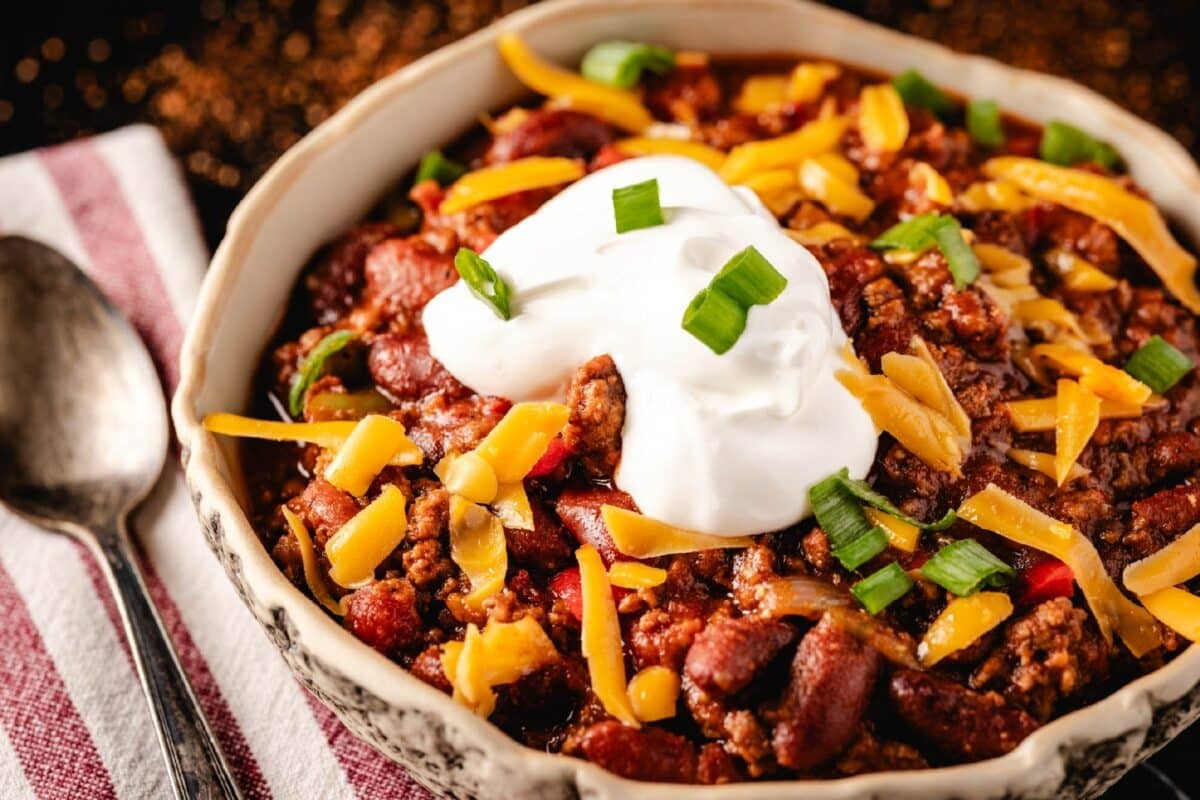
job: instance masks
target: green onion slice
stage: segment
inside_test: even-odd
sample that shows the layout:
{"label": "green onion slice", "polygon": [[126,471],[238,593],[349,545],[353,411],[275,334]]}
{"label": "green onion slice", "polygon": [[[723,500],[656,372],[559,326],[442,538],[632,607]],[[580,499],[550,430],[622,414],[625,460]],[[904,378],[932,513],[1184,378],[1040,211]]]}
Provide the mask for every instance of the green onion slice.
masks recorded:
{"label": "green onion slice", "polygon": [[966,596],[986,587],[999,587],[1007,583],[1014,574],[1014,570],[973,539],[961,539],[942,548],[922,566],[921,572],[924,577],[956,595]]}
{"label": "green onion slice", "polygon": [[894,77],[892,82],[906,105],[925,108],[939,117],[944,117],[952,114],[955,109],[955,104],[953,100],[925,78],[922,74],[915,69],[911,68]]}
{"label": "green onion slice", "polygon": [[749,246],[734,255],[722,268],[712,281],[711,287],[726,294],[747,308],[753,305],[766,305],[775,300],[787,286],[787,279],[753,246]]}
{"label": "green onion slice", "polygon": [[961,290],[979,277],[981,270],[980,264],[974,252],[964,239],[961,227],[955,218],[943,215],[940,223],[933,231],[934,239],[946,259],[950,273],[953,277],[956,290]]}
{"label": "green onion slice", "polygon": [[737,342],[746,327],[748,310],[736,300],[710,286],[700,291],[686,309],[682,321],[682,327],[718,355],[724,354]]}
{"label": "green onion slice", "polygon": [[870,248],[878,250],[890,250],[897,249],[915,251],[922,251],[937,244],[932,233],[941,223],[941,215],[933,213],[914,216],[891,227],[869,244]]}
{"label": "green onion slice", "polygon": [[663,225],[665,221],[659,197],[659,187],[656,179],[650,179],[644,182],[612,189],[612,200],[617,234],[634,230]]}
{"label": "green onion slice", "polygon": [[842,483],[840,474],[835,474],[811,486],[809,490],[809,499],[815,518],[829,540],[832,553],[847,570],[854,570],[885,550],[888,545],[886,536],[882,529],[871,524],[865,515],[859,502]]}
{"label": "green onion slice", "polygon": [[495,314],[502,320],[511,320],[510,293],[508,285],[498,275],[489,263],[469,248],[462,247],[457,252],[454,263],[457,271],[472,293],[491,307]]}
{"label": "green onion slice", "polygon": [[610,86],[627,89],[637,84],[646,69],[660,75],[672,70],[676,65],[675,54],[669,49],[648,44],[625,41],[609,41],[596,44],[585,55],[581,64],[581,74],[588,80]]}
{"label": "green onion slice", "polygon": [[1044,161],[1063,166],[1073,166],[1081,163],[1092,162],[1111,170],[1115,167],[1119,159],[1117,151],[1109,144],[1092,136],[1081,129],[1061,121],[1051,121],[1044,129],[1038,154]]}
{"label": "green onion slice", "polygon": [[1000,112],[997,102],[993,100],[971,100],[966,107],[966,126],[973,139],[980,145],[991,148],[999,147],[1004,143],[1005,137]]}
{"label": "green onion slice", "polygon": [[950,510],[938,521],[931,523],[924,523],[904,513],[885,496],[877,492],[864,480],[850,478],[847,467],[836,474],[844,488],[862,502],[918,528],[927,531],[938,531],[946,529],[955,523],[957,519],[955,511]]}
{"label": "green onion slice", "polygon": [[915,583],[898,563],[893,562],[852,585],[850,592],[870,614],[874,615],[905,595]]}
{"label": "green onion slice", "polygon": [[439,150],[433,150],[423,156],[417,169],[414,183],[420,183],[426,180],[436,180],[439,185],[444,186],[452,183],[466,173],[467,168],[463,165],[448,158]]}
{"label": "green onion slice", "polygon": [[344,348],[349,342],[357,338],[357,332],[346,330],[339,330],[326,335],[309,352],[298,368],[288,396],[288,409],[293,418],[299,418],[303,411],[305,396],[309,387],[322,375],[327,359]]}
{"label": "green onion slice", "polygon": [[1135,351],[1124,366],[1125,371],[1149,387],[1157,394],[1163,394],[1169,390],[1196,366],[1187,356],[1158,335],[1154,335]]}

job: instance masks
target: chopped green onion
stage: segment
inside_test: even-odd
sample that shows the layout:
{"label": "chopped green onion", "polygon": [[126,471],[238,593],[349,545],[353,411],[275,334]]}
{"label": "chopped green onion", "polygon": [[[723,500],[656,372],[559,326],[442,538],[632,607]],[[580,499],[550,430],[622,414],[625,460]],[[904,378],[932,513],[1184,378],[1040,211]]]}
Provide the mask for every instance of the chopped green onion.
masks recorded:
{"label": "chopped green onion", "polygon": [[447,158],[440,150],[433,150],[423,156],[417,169],[414,182],[418,183],[432,179],[442,186],[450,184],[466,173],[467,169],[465,166]]}
{"label": "chopped green onion", "polygon": [[510,293],[508,285],[498,275],[489,263],[469,248],[462,247],[457,252],[454,263],[457,271],[472,293],[489,305],[501,320],[511,320]]}
{"label": "chopped green onion", "polygon": [[870,614],[874,615],[905,595],[915,583],[898,563],[892,562],[869,576],[853,584],[850,592]]}
{"label": "chopped green onion", "polygon": [[998,105],[995,100],[971,100],[966,107],[966,126],[973,139],[981,145],[991,148],[999,147],[1004,143],[1005,137]]}
{"label": "chopped green onion", "polygon": [[1044,129],[1038,154],[1044,161],[1061,166],[1073,166],[1081,163],[1090,162],[1098,164],[1110,170],[1115,167],[1119,158],[1117,151],[1108,143],[1096,138],[1076,127],[1062,121],[1052,121]]}
{"label": "chopped green onion", "polygon": [[925,108],[939,117],[944,117],[952,113],[955,109],[955,102],[937,87],[931,83],[917,70],[911,68],[894,77],[892,82],[906,105]]}
{"label": "chopped green onion", "polygon": [[901,520],[922,530],[931,531],[938,531],[946,529],[955,523],[957,519],[956,513],[952,510],[947,511],[941,519],[932,523],[924,523],[904,513],[886,497],[872,489],[864,480],[850,478],[847,467],[836,474],[842,485],[853,495],[862,502]]}
{"label": "chopped green onion", "polygon": [[745,329],[748,314],[747,309],[736,300],[710,286],[700,291],[686,309],[682,321],[682,327],[718,355],[724,354],[736,343]]}
{"label": "chopped green onion", "polygon": [[1154,335],[1132,354],[1124,366],[1126,372],[1148,386],[1156,393],[1161,395],[1169,390],[1196,366],[1186,355],[1167,342],[1160,335]]}
{"label": "chopped green onion", "polygon": [[720,291],[739,302],[742,306],[748,308],[753,305],[765,305],[774,301],[787,286],[788,280],[753,246],[749,246],[734,255],[722,268],[709,285],[714,289]]}
{"label": "chopped green onion", "polygon": [[890,250],[897,249],[917,252],[924,250],[937,244],[932,233],[941,223],[941,215],[933,213],[914,216],[891,227],[869,244],[870,248],[878,250]]}
{"label": "chopped green onion", "polygon": [[617,234],[634,230],[662,225],[665,221],[659,198],[659,187],[656,179],[651,179],[640,183],[612,189],[612,200]]}
{"label": "chopped green onion", "polygon": [[305,396],[309,387],[321,376],[328,358],[343,349],[347,344],[359,336],[356,332],[348,330],[339,330],[328,334],[315,345],[298,367],[288,398],[288,409],[293,418],[299,418],[303,411]]}
{"label": "chopped green onion", "polygon": [[625,41],[608,41],[595,44],[585,55],[581,64],[581,74],[588,80],[610,86],[628,89],[637,84],[644,70],[649,70],[657,74],[665,74],[675,67],[675,54],[669,49],[648,44]]}
{"label": "chopped green onion", "polygon": [[933,232],[934,239],[945,257],[950,272],[953,277],[956,290],[961,290],[979,277],[981,270],[980,264],[974,252],[964,239],[961,227],[956,219],[945,215]]}
{"label": "chopped green onion", "polygon": [[832,553],[847,570],[854,570],[885,550],[888,545],[886,535],[882,529],[870,523],[856,498],[842,485],[839,474],[835,474],[813,485],[809,490],[809,499],[815,518],[829,540]]}
{"label": "chopped green onion", "polygon": [[924,577],[956,595],[966,596],[986,587],[996,587],[1004,585],[1015,574],[1014,570],[973,539],[961,539],[942,548],[922,566],[921,572]]}

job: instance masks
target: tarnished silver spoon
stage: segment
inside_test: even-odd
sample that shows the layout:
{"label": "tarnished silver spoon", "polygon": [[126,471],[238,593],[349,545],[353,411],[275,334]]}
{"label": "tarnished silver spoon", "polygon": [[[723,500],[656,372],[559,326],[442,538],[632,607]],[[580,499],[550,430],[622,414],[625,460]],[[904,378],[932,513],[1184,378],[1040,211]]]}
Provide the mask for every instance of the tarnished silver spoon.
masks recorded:
{"label": "tarnished silver spoon", "polygon": [[38,525],[74,536],[91,547],[106,570],[153,715],[177,798],[240,798],[240,794],[147,593],[126,528],[126,515],[145,497],[160,475],[167,448],[167,426],[162,392],[155,369],[139,337],[82,272],[57,251],[23,237],[0,237],[0,502]]}

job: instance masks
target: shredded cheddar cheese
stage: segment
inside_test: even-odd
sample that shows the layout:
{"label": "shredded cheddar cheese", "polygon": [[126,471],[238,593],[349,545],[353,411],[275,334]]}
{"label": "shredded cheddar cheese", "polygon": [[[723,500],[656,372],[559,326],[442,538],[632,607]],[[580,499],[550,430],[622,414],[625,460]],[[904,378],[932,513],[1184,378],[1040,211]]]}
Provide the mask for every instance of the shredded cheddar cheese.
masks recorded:
{"label": "shredded cheddar cheese", "polygon": [[449,189],[438,210],[442,214],[454,214],[491,200],[528,190],[551,187],[576,180],[584,176],[586,170],[582,163],[568,158],[531,156],[510,162],[482,168],[469,173],[458,179]]}
{"label": "shredded cheddar cheese", "polygon": [[937,205],[947,207],[953,204],[954,196],[946,179],[929,164],[924,162],[917,162],[911,169],[909,175],[911,181],[920,188],[927,199]]}
{"label": "shredded cheddar cheese", "polygon": [[786,234],[794,240],[803,245],[808,246],[825,245],[838,240],[845,240],[853,242],[860,242],[861,238],[835,222],[820,222],[801,230],[785,230]]}
{"label": "shredded cheddar cheese", "polygon": [[909,135],[910,123],[903,101],[895,87],[889,83],[863,87],[859,99],[858,127],[864,143],[870,150],[877,152],[896,152],[903,146]]}
{"label": "shredded cheddar cheese", "polygon": [[407,527],[406,508],[407,499],[402,491],[393,484],[384,487],[379,496],[342,526],[326,543],[325,552],[331,566],[328,576],[341,587],[351,587],[372,577],[376,569],[403,541]]}
{"label": "shredded cheddar cheese", "polygon": [[1177,587],[1167,587],[1140,598],[1148,611],[1162,623],[1192,642],[1200,642],[1200,597]]}
{"label": "shredded cheddar cheese", "polygon": [[453,687],[455,699],[483,717],[489,716],[494,709],[496,700],[494,687],[511,683],[559,659],[559,654],[543,628],[530,616],[509,623],[490,621],[482,631],[474,624],[468,624],[464,642],[449,642],[443,645],[442,664],[446,677]]}
{"label": "shredded cheddar cheese", "polygon": [[787,90],[788,100],[794,103],[811,103],[820,98],[824,91],[826,84],[840,76],[841,68],[835,64],[824,62],[805,62],[796,66],[790,75]]}
{"label": "shredded cheddar cheese", "polygon": [[494,512],[506,528],[531,531],[535,529],[532,508],[526,492],[521,482],[512,483],[499,485],[496,495],[491,504]]}
{"label": "shredded cheddar cheese", "polygon": [[1115,632],[1135,657],[1140,657],[1161,644],[1161,632],[1151,616],[1122,593],[1109,576],[1094,545],[1074,528],[1039,511],[994,485],[990,485],[982,491],[967,499],[957,511],[960,518],[1022,545],[1040,550],[1064,562],[1070,568],[1106,641],[1111,643]]}
{"label": "shredded cheddar cheese", "polygon": [[640,724],[627,692],[625,676],[624,651],[619,618],[608,577],[598,552],[591,545],[584,545],[575,552],[580,572],[582,607],[581,649],[588,665],[592,689],[608,713],[626,725],[637,728]]}
{"label": "shredded cheddar cheese", "polygon": [[1182,584],[1200,575],[1200,525],[1196,525],[1166,546],[1147,557],[1127,566],[1122,575],[1123,583],[1128,590],[1138,595],[1148,595],[1171,586]]}
{"label": "shredded cheddar cheese", "polygon": [[1104,363],[1098,358],[1065,345],[1053,344],[1039,344],[1032,349],[1033,357],[1044,359],[1064,373],[1079,378],[1079,383],[1101,397],[1125,405],[1142,405],[1151,399],[1152,389],[1124,371]]}
{"label": "shredded cheddar cheese", "polygon": [[611,505],[602,505],[601,517],[618,551],[631,558],[646,558],[716,549],[741,548],[753,544],[753,539],[746,536],[719,536],[680,529],[649,518],[641,514]]}
{"label": "shredded cheddar cheese", "polygon": [[[1017,448],[1012,448],[1007,451],[1008,458],[1023,466],[1041,473],[1057,480],[1057,475],[1055,471],[1055,454]],[[1090,470],[1074,462],[1067,477],[1067,483],[1090,474]]]}
{"label": "shredded cheddar cheese", "polygon": [[1085,387],[1072,380],[1060,379],[1057,385],[1055,436],[1056,452],[1054,458],[1054,477],[1059,487],[1064,484],[1081,453],[1086,447],[1099,424],[1101,399]]}
{"label": "shredded cheddar cheese", "polygon": [[874,202],[857,187],[857,170],[838,154],[829,153],[806,159],[800,165],[798,175],[799,186],[807,196],[818,202],[833,213],[849,217],[860,223],[874,211]]}
{"label": "shredded cheddar cheese", "polygon": [[303,522],[292,510],[283,505],[282,513],[299,546],[305,580],[310,592],[319,603],[333,614],[344,617],[346,613],[345,600],[334,599],[321,573],[315,550],[309,531]]}
{"label": "shredded cheddar cheese", "polygon": [[931,624],[919,645],[917,653],[923,666],[932,667],[948,656],[971,645],[1010,616],[1014,611],[1011,599],[1005,593],[984,591],[965,597],[954,598]]}
{"label": "shredded cheddar cheese", "polygon": [[[1055,429],[1057,416],[1057,397],[1011,401],[1005,404],[1016,430],[1021,433],[1050,431]],[[1142,407],[1135,405],[1119,403],[1101,398],[1100,411],[1100,419],[1128,419],[1140,417],[1142,413]]]}
{"label": "shredded cheddar cheese", "polygon": [[630,156],[669,155],[678,155],[693,159],[716,171],[720,171],[725,161],[725,152],[699,142],[677,139],[642,136],[623,139],[616,142],[615,146],[618,151]]}
{"label": "shredded cheddar cheese", "polygon": [[758,114],[776,110],[788,101],[789,76],[780,75],[757,75],[748,77],[743,83],[733,103],[735,110],[749,114]]}
{"label": "shredded cheddar cheese", "polygon": [[630,680],[627,691],[630,704],[637,718],[643,722],[652,722],[675,717],[681,683],[679,674],[664,666],[656,665],[641,670]]}
{"label": "shredded cheddar cheese", "polygon": [[500,519],[481,506],[453,494],[450,499],[449,520],[450,555],[454,562],[469,579],[471,590],[464,598],[465,605],[474,609],[482,607],[483,602],[503,588],[508,563],[505,534]]}
{"label": "shredded cheddar cheese", "polygon": [[495,471],[489,462],[472,450],[462,454],[447,454],[435,467],[434,472],[448,491],[474,503],[489,504],[496,498],[499,486]]}
{"label": "shredded cheddar cheese", "polygon": [[406,436],[404,426],[392,418],[381,415],[369,415],[359,421],[329,464],[325,472],[325,479],[333,485],[357,497],[365,494],[380,471],[392,461],[399,453],[415,446]]}
{"label": "shredded cheddar cheese", "polygon": [[979,213],[987,211],[997,211],[1015,213],[1025,210],[1037,204],[1035,200],[1022,193],[1016,185],[1008,181],[996,180],[973,183],[956,198],[957,206],[964,211],[971,213]]}
{"label": "shredded cheddar cheese", "polygon": [[521,82],[534,91],[549,97],[562,106],[592,114],[632,133],[640,132],[653,123],[653,118],[634,92],[607,86],[587,80],[579,75],[546,62],[540,58],[515,34],[505,33],[498,38],[498,49],[507,65]]}
{"label": "shredded cheddar cheese", "polygon": [[1066,287],[1074,291],[1091,292],[1107,291],[1117,287],[1117,281],[1092,263],[1068,251],[1055,248],[1045,254],[1045,262],[1061,276]]}
{"label": "shredded cheddar cheese", "polygon": [[[213,413],[204,418],[204,428],[212,433],[243,438],[253,438],[269,440],[311,443],[326,449],[335,451],[341,448],[354,430],[357,423],[353,421],[335,421],[304,423],[295,423],[254,419],[230,413]],[[388,463],[393,466],[407,466],[418,465],[423,462],[423,454],[415,444],[410,441],[401,447]]]}
{"label": "shredded cheddar cheese", "polygon": [[904,552],[915,553],[922,532],[918,527],[891,515],[869,506],[864,506],[863,510],[870,522],[881,528],[887,537],[889,545]]}
{"label": "shredded cheddar cheese", "polygon": [[475,452],[492,465],[498,481],[503,484],[515,483],[522,480],[546,451],[550,443],[563,429],[569,420],[570,412],[566,405],[544,402],[529,402],[514,404],[501,420],[476,448]]}
{"label": "shredded cheddar cheese", "polygon": [[1200,292],[1195,285],[1196,259],[1174,240],[1162,216],[1151,202],[1127,190],[1110,178],[1081,170],[1061,167],[1030,158],[1001,157],[985,162],[983,170],[988,177],[1008,180],[1035,198],[1059,204],[1109,226],[1140,255],[1181,303],[1194,313],[1200,313]]}
{"label": "shredded cheddar cheese", "polygon": [[848,119],[842,116],[811,121],[793,133],[770,139],[749,142],[732,148],[720,172],[721,176],[727,183],[738,184],[754,173],[781,167],[798,165],[803,160],[832,150],[848,126]]}
{"label": "shredded cheddar cheese", "polygon": [[649,588],[663,584],[667,578],[666,570],[638,562],[630,561],[618,561],[609,568],[609,579],[612,585],[623,588],[635,590],[645,588]]}

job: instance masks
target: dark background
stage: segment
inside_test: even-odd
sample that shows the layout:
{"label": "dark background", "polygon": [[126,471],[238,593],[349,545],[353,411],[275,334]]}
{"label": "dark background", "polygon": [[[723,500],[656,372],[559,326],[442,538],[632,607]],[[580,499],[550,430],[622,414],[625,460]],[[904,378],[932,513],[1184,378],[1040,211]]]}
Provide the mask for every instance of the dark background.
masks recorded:
{"label": "dark background", "polygon": [[[399,2],[376,0],[176,0],[172,2],[15,0],[0,10],[0,155],[111,129],[137,120],[157,124],[180,159],[211,246],[220,240],[228,215],[243,193],[277,156],[366,85],[419,56],[528,3],[524,0],[466,0]],[[1123,1],[1119,0],[925,0],[920,2],[841,0],[831,4],[877,22],[966,51],[985,54],[1016,65],[1071,77],[1096,89],[1172,134],[1196,155],[1200,155],[1200,47],[1200,0]],[[1159,778],[1168,774],[1185,793],[1200,800],[1200,773],[1189,750],[1200,745],[1200,731],[1192,731],[1154,759],[1152,768],[1135,773],[1108,797],[1153,800],[1175,796]]]}

